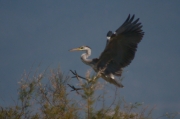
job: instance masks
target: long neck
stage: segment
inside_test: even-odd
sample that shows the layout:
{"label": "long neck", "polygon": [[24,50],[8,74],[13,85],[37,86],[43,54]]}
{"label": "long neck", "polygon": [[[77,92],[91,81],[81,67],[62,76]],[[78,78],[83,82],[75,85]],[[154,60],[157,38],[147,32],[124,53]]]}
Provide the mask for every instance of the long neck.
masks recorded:
{"label": "long neck", "polygon": [[87,59],[91,54],[91,49],[89,48],[87,48],[85,54],[84,52],[81,56],[81,59],[85,64],[90,65],[92,61],[92,59]]}

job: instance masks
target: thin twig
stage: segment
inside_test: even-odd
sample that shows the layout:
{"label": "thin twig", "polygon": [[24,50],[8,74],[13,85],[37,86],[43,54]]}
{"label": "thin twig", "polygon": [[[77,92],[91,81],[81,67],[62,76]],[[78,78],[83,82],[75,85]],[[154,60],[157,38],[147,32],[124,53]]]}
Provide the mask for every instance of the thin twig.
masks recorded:
{"label": "thin twig", "polygon": [[78,90],[82,90],[82,88],[77,88],[69,84],[67,84],[67,85],[73,89],[70,91],[76,91],[77,93],[78,94],[79,94]]}
{"label": "thin twig", "polygon": [[75,75],[71,78],[77,78],[79,81],[79,78],[81,78],[85,80],[89,80],[85,78],[81,76],[80,77],[77,73],[75,69],[74,73],[72,70],[70,70],[72,74],[73,74]]}
{"label": "thin twig", "polygon": [[106,114],[114,103],[115,103],[116,99],[117,91],[117,87],[116,87],[115,91],[115,95],[114,93],[115,97],[113,101],[109,107],[107,109],[104,114]]}

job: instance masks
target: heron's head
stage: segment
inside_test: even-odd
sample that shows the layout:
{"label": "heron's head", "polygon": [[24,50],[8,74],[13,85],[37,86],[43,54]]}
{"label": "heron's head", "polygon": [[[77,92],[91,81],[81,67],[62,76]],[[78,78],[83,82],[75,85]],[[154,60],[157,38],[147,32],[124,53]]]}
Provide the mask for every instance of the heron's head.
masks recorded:
{"label": "heron's head", "polygon": [[80,46],[82,47],[74,48],[68,51],[85,51],[91,48],[87,46]]}

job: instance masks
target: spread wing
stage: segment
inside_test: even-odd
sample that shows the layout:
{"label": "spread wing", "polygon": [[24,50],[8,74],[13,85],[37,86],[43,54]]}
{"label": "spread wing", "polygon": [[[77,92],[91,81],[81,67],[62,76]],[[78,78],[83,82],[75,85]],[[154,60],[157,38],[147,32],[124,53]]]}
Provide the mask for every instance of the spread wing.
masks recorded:
{"label": "spread wing", "polygon": [[132,17],[129,15],[125,22],[121,25],[111,37],[105,49],[100,56],[98,61],[97,64],[97,69],[104,69],[102,68],[106,67],[105,73],[107,74],[111,73],[115,75],[120,76],[121,74],[121,68],[125,67],[125,66],[129,65],[134,58],[138,43],[140,42],[144,34],[144,33],[141,28],[143,28],[142,27],[141,23],[138,23],[139,19],[136,19],[134,22],[134,14]]}

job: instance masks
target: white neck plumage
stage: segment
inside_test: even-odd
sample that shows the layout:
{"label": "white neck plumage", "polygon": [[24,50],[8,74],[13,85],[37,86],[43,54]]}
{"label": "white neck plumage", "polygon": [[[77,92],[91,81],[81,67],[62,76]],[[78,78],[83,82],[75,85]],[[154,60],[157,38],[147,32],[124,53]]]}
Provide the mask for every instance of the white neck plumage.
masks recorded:
{"label": "white neck plumage", "polygon": [[86,48],[85,52],[86,50],[86,52],[81,55],[81,59],[85,64],[90,65],[90,64],[92,61],[92,59],[87,59],[91,54],[91,49],[90,48]]}

